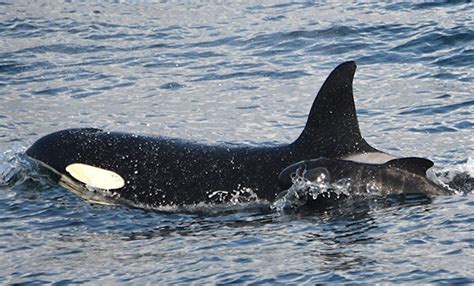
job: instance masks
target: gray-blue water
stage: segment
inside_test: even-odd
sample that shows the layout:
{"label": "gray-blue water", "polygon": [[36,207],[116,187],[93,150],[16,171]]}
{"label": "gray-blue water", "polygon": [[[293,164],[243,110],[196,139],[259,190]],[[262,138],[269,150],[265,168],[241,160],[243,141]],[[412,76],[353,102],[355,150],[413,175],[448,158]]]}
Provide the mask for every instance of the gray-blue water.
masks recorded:
{"label": "gray-blue water", "polygon": [[[0,1],[0,283],[55,284],[103,283],[116,284],[227,284],[406,283],[463,284],[474,283],[474,198],[472,194],[474,171],[474,100],[472,91],[474,79],[474,5],[468,1],[353,1],[349,4],[337,1],[68,1]],[[383,198],[354,202],[312,213],[280,213],[244,205],[195,213],[174,213],[90,204],[41,176],[23,156],[24,150],[43,134],[71,127],[97,127],[112,130],[164,135],[212,143],[228,143],[258,145],[290,142],[298,136],[317,91],[333,67],[346,60],[356,60],[358,67],[354,83],[354,93],[362,132],[369,144],[399,156],[418,156],[432,159],[437,164],[435,178],[453,187],[453,195],[438,197],[432,200],[412,198]]]}

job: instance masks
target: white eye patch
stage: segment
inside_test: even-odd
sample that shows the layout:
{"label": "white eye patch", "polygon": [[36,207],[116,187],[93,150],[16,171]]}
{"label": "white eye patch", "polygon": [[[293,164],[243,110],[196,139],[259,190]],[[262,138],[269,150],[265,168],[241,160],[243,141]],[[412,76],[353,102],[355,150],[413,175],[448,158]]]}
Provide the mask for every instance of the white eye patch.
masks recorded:
{"label": "white eye patch", "polygon": [[118,174],[112,171],[80,163],[74,163],[66,166],[66,171],[75,179],[85,184],[94,188],[109,190],[122,188],[125,184],[124,179]]}

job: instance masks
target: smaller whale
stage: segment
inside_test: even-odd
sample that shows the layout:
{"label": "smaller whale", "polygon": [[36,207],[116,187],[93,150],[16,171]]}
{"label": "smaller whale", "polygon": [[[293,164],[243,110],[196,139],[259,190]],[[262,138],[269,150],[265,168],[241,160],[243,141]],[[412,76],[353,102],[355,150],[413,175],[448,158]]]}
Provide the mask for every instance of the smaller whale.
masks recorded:
{"label": "smaller whale", "polygon": [[[336,193],[329,201],[332,201],[352,195],[369,194],[384,196],[410,193],[423,194],[428,196],[449,194],[446,190],[430,181],[426,175],[426,171],[433,166],[433,162],[427,159],[414,157],[408,157],[394,159],[382,164],[362,163],[349,160],[323,158],[301,161],[285,168],[279,175],[279,189],[285,190],[280,193],[279,198],[285,197],[290,198],[299,205],[306,205],[321,206],[327,203],[331,193]],[[315,192],[307,192],[310,187],[316,188]]]}

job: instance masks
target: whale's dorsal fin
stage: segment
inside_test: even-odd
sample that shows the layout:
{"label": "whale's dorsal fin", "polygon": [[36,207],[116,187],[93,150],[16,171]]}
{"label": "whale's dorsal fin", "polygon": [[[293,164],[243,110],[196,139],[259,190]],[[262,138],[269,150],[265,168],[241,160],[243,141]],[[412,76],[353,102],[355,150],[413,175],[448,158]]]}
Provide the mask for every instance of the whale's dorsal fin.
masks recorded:
{"label": "whale's dorsal fin", "polygon": [[362,138],[359,127],[354,101],[352,84],[356,68],[355,62],[350,61],[341,64],[334,69],[323,84],[312,106],[305,128],[298,139],[293,144],[305,150],[314,150],[312,156],[314,158],[323,156],[332,158],[343,157],[353,154],[371,152],[378,152],[372,147]]}
{"label": "whale's dorsal fin", "polygon": [[424,158],[414,157],[407,157],[405,158],[399,158],[391,160],[384,164],[385,166],[398,168],[419,175],[424,176],[426,175],[426,171],[434,165],[434,163],[430,160]]}

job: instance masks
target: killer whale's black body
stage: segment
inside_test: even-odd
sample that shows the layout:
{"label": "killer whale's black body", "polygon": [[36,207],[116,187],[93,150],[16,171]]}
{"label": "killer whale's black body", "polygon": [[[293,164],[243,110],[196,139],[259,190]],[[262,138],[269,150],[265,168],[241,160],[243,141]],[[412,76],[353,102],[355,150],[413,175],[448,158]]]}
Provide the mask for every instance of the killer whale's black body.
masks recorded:
{"label": "killer whale's black body", "polygon": [[50,134],[38,140],[26,151],[27,155],[51,169],[56,173],[71,178],[65,168],[72,164],[79,163],[112,171],[120,175],[126,183],[121,187],[109,191],[113,194],[118,194],[120,198],[136,205],[154,206],[175,205],[179,206],[213,201],[212,193],[219,192],[226,194],[243,189],[249,188],[261,199],[272,201],[279,194],[278,181],[278,174],[288,166],[302,160],[321,157],[332,158],[343,158],[366,153],[383,153],[370,146],[362,137],[359,129],[353,96],[352,83],[356,67],[355,62],[346,62],[335,68],[323,84],[313,104],[305,128],[297,140],[290,144],[268,147],[240,147],[221,145],[204,145],[183,140],[104,131],[90,128],[65,130]]}

